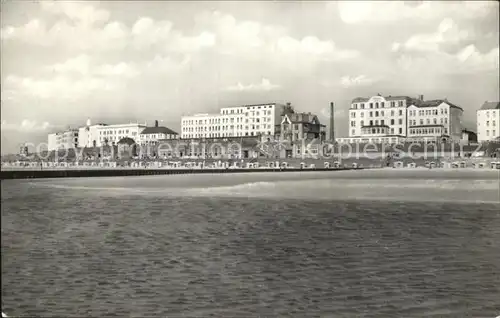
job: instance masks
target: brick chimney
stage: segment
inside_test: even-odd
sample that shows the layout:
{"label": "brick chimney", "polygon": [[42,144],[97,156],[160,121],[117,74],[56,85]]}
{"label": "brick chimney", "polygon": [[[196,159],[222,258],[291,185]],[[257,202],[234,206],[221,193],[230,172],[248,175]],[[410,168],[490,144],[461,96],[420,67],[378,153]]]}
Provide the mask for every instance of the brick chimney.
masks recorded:
{"label": "brick chimney", "polygon": [[155,120],[155,127],[158,127],[158,120]]}

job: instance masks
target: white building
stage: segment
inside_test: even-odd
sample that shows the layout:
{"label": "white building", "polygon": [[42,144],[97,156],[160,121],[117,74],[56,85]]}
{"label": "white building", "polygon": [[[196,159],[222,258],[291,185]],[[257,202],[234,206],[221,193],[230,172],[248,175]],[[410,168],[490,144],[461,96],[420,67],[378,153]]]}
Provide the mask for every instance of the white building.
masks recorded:
{"label": "white building", "polygon": [[87,148],[93,147],[97,147],[99,143],[98,141],[99,139],[99,127],[102,127],[107,125],[105,124],[100,124],[92,125],[90,119],[88,119],[85,127],[80,127],[79,130],[79,134],[78,147],[82,148],[89,147]]}
{"label": "white building", "polygon": [[68,130],[52,133],[48,135],[48,151],[52,151],[62,149],[73,149],[78,147],[78,129],[68,129]]}
{"label": "white building", "polygon": [[282,104],[271,103],[269,104],[247,105],[242,106],[222,108],[219,114],[197,114],[190,116],[183,116],[181,120],[181,138],[208,138],[231,137],[245,136],[274,135],[276,130],[275,126],[280,124],[281,119],[281,115],[286,106]]}
{"label": "white building", "polygon": [[485,102],[482,106],[477,112],[477,132],[478,142],[490,141],[500,137],[500,102]]}
{"label": "white building", "polygon": [[115,145],[122,139],[127,137],[133,139],[136,143],[140,143],[140,134],[147,126],[143,124],[133,123],[128,124],[122,124],[108,125],[98,126],[96,129],[96,146],[99,147],[105,145]]}
{"label": "white building", "polygon": [[378,95],[368,98],[357,97],[353,100],[349,112],[349,138],[337,138],[338,142],[388,142],[392,143],[404,141],[408,139],[415,140],[435,140],[442,138],[457,140],[462,139],[462,109],[446,100],[439,100],[423,101],[423,94],[416,98],[405,96],[389,96],[385,97]]}
{"label": "white building", "polygon": [[153,144],[157,144],[161,140],[165,140],[178,139],[178,133],[166,127],[158,126],[158,121],[155,121],[155,126],[146,128],[140,133],[139,138],[139,143],[142,145]]}
{"label": "white building", "polygon": [[407,133],[407,107],[417,99],[406,96],[391,96],[383,97],[380,94],[369,98],[358,97],[353,100],[349,112],[349,138],[339,138],[339,142],[396,142],[401,138],[405,138]]}
{"label": "white building", "polygon": [[463,109],[445,99],[439,100],[419,101],[413,104],[408,107],[408,131],[407,138],[415,140],[429,141],[449,140],[458,141],[462,140],[463,127],[462,122]]}

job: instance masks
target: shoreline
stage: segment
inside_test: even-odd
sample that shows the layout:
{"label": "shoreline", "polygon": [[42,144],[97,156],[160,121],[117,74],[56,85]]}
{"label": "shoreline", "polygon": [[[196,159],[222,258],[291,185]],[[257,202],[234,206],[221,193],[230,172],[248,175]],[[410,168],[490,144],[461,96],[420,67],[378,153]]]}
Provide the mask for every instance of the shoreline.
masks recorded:
{"label": "shoreline", "polygon": [[285,172],[320,172],[358,170],[363,170],[364,168],[343,168],[285,168],[281,169],[273,168],[210,168],[201,169],[199,168],[165,168],[161,169],[155,168],[144,168],[140,169],[134,168],[106,168],[84,169],[70,169],[64,168],[60,169],[32,170],[34,169],[0,170],[0,180],[25,179],[58,178],[104,177],[148,176],[157,175],[173,175],[196,174],[212,174],[257,173],[269,172],[274,173]]}

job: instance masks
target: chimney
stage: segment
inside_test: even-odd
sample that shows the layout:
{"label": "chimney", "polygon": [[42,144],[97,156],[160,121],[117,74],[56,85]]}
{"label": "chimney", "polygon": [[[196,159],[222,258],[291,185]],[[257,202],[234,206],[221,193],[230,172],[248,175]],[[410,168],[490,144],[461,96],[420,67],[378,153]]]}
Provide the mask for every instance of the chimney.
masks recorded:
{"label": "chimney", "polygon": [[332,101],[330,104],[330,136],[329,136],[331,141],[334,142],[335,142],[334,129],[334,104]]}
{"label": "chimney", "polygon": [[418,98],[420,101],[424,101],[424,95],[419,95]]}
{"label": "chimney", "polygon": [[158,127],[158,120],[155,120],[155,127]]}

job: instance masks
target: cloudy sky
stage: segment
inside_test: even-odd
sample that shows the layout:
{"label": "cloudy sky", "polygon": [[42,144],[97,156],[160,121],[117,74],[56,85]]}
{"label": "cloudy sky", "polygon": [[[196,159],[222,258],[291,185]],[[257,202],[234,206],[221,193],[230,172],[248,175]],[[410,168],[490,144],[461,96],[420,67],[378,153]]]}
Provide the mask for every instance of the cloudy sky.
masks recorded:
{"label": "cloudy sky", "polygon": [[447,98],[465,109],[466,123],[475,130],[475,110],[486,100],[499,100],[499,9],[497,1],[449,2],[396,1],[350,2],[230,2],[162,2],[122,1],[104,2],[51,2],[5,1],[1,8],[1,88],[2,152],[17,150],[20,141],[36,142],[46,140],[46,133],[69,126],[83,126],[87,118],[112,123],[134,120],[151,123],[156,119],[178,131],[182,114],[217,111],[221,107],[247,103],[290,102],[299,110],[315,112],[327,124],[328,103],[333,100],[337,106],[336,134],[347,135],[346,110],[354,97],[380,94],[416,96],[422,94],[428,99]]}

